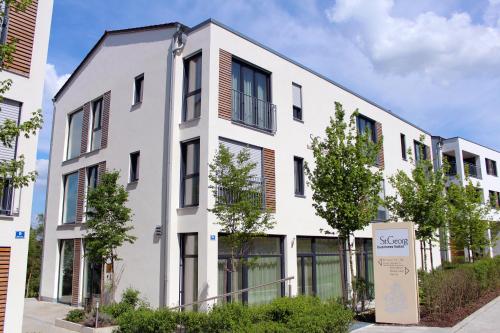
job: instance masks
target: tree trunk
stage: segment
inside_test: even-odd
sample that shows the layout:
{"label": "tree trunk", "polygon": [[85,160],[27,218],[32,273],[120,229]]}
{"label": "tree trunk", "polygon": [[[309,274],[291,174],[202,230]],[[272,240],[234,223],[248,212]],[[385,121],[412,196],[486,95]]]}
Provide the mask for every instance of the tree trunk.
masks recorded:
{"label": "tree trunk", "polygon": [[29,297],[30,279],[31,280],[32,273],[30,272],[27,279],[25,293],[25,297]]}
{"label": "tree trunk", "polygon": [[433,241],[429,240],[429,247],[430,257],[431,271],[433,271],[434,270],[433,259],[432,242]]}
{"label": "tree trunk", "polygon": [[423,267],[426,272],[427,270],[427,250],[425,241],[421,242],[423,243],[423,247],[424,247],[423,251],[424,255],[424,267]]}
{"label": "tree trunk", "polygon": [[351,279],[352,299],[352,308],[356,313],[357,311],[357,297],[355,287],[356,282],[354,274],[353,264],[352,255],[352,249],[350,241],[350,237],[347,237],[348,249],[350,271]]}
{"label": "tree trunk", "polygon": [[419,240],[420,247],[421,257],[421,268],[423,271],[424,267],[424,260],[423,247],[422,240]]}

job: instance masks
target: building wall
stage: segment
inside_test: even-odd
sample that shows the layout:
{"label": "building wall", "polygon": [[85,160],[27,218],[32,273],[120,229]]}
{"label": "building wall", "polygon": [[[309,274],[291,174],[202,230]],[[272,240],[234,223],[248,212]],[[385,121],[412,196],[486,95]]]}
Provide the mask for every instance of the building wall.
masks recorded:
{"label": "building wall", "polygon": [[[26,269],[33,191],[33,184],[15,192],[15,207],[20,209],[16,216],[0,216],[0,247],[11,247],[10,265],[6,312],[4,327],[4,332],[20,332],[23,314]],[[42,100],[43,86],[53,4],[53,0],[45,0],[38,3],[36,14],[36,24],[34,28],[33,50],[29,64],[29,74],[6,70],[0,72],[0,81],[9,78],[13,80],[13,85],[3,97],[22,103],[20,122],[26,121],[31,117],[31,113],[41,108]],[[25,171],[31,171],[36,169],[36,152],[37,140],[36,135],[27,139],[23,136],[18,137],[17,156],[24,155],[25,159]],[[25,231],[25,239],[15,239],[15,231]]]}

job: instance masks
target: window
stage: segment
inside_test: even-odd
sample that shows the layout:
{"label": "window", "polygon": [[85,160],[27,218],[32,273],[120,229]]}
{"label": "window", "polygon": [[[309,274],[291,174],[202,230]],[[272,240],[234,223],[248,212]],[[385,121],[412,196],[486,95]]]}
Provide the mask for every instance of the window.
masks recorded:
{"label": "window", "polygon": [[83,296],[84,306],[90,305],[91,306],[95,306],[96,301],[100,300],[101,289],[102,267],[103,267],[102,263],[95,263],[91,261],[88,257],[85,257],[85,261],[83,283]]}
{"label": "window", "polygon": [[402,158],[403,160],[407,160],[406,142],[406,138],[404,134],[401,133],[400,136],[401,146],[401,150]]}
{"label": "window", "polygon": [[496,161],[486,158],[485,161],[487,173],[488,175],[497,176],[498,176],[497,170]]}
{"label": "window", "polygon": [[130,183],[135,182],[139,180],[139,175],[140,157],[140,153],[138,150],[137,152],[131,153],[130,156],[130,168],[129,175],[130,173],[129,181]]}
{"label": "window", "polygon": [[145,74],[141,74],[135,78],[134,87],[134,104],[137,104],[142,102],[143,98],[144,75]]}
{"label": "window", "polygon": [[500,207],[500,192],[492,191],[490,189],[489,193],[489,197],[491,206],[495,208],[498,207]]}
{"label": "window", "polygon": [[[198,297],[198,240],[197,234],[180,234],[180,245],[181,261],[180,261],[182,276],[180,283],[180,304],[188,304],[197,301]],[[184,309],[192,310],[196,310],[196,305],[194,306],[187,307]]]}
{"label": "window", "polygon": [[[218,245],[218,294],[222,294],[268,283],[276,281],[284,278],[284,259],[283,238],[278,236],[259,237],[253,238],[247,246],[245,252],[242,257],[237,257],[235,260],[236,267],[231,270],[231,249],[228,245],[226,236],[220,234]],[[232,301],[238,301],[250,305],[267,303],[276,298],[283,296],[285,291],[285,287],[284,283],[275,283],[267,286],[232,296]],[[231,296],[226,300],[231,302]],[[250,265],[246,265],[245,262],[250,262]]]}
{"label": "window", "polygon": [[3,187],[4,188],[0,188],[0,215],[6,215],[8,216],[12,214],[12,208],[14,189],[12,184],[12,180],[8,178],[4,179],[2,179]]}
{"label": "window", "polygon": [[77,192],[78,194],[78,172],[75,172],[64,176],[64,187],[63,210],[63,216],[62,223],[76,223]]}
{"label": "window", "polygon": [[72,293],[73,271],[74,249],[74,239],[65,239],[60,242],[59,270],[58,287],[58,291],[57,298],[58,302],[62,303],[71,304]]}
{"label": "window", "polygon": [[198,206],[199,196],[199,154],[200,156],[199,147],[199,140],[195,140],[182,143],[181,151],[182,155],[182,174],[181,197],[181,207],[194,206]]}
{"label": "window", "polygon": [[83,117],[83,110],[78,111],[73,113],[69,115],[69,126],[67,148],[67,153],[66,158],[69,159],[79,156],[81,152],[82,129]]}
{"label": "window", "polygon": [[[89,191],[97,186],[98,180],[98,166],[96,165],[87,168],[87,196],[89,192]],[[90,210],[90,206],[89,208],[87,204],[86,207],[86,211],[89,212]]]}
{"label": "window", "polygon": [[325,300],[343,296],[342,279],[345,278],[345,271],[342,275],[341,257],[339,253],[338,238],[312,237],[297,237],[297,274],[298,292],[302,295],[314,295]]}
{"label": "window", "polygon": [[294,157],[294,176],[295,194],[301,196],[305,195],[304,194],[304,176],[303,159],[299,157]]}
{"label": "window", "polygon": [[0,10],[3,14],[3,17],[0,17],[0,44],[4,45],[7,41],[7,37],[9,18],[9,9],[5,2],[0,3]]}
{"label": "window", "polygon": [[430,157],[428,156],[427,155],[427,146],[424,144],[418,141],[414,140],[414,144],[415,160],[417,162],[422,160],[426,160]]}
{"label": "window", "polygon": [[92,103],[92,121],[91,144],[91,149],[92,151],[100,148],[101,146],[102,128],[101,130],[102,114],[102,102],[103,102],[102,98],[97,100]]}
{"label": "window", "polygon": [[366,238],[356,238],[355,241],[356,263],[356,267],[357,277],[363,279],[367,284],[367,288],[365,298],[368,299],[374,299],[374,279],[373,256],[372,239]]}
{"label": "window", "polygon": [[302,120],[302,95],[301,86],[294,83],[292,84],[293,96],[293,118],[297,120]]}
{"label": "window", "polygon": [[358,115],[357,120],[357,124],[358,132],[361,134],[369,133],[372,142],[376,142],[377,141],[376,134],[375,121],[361,115]]}
{"label": "window", "polygon": [[183,121],[187,121],[192,119],[199,118],[201,113],[201,91],[202,69],[202,57],[200,53],[184,61],[184,76],[184,108]]}

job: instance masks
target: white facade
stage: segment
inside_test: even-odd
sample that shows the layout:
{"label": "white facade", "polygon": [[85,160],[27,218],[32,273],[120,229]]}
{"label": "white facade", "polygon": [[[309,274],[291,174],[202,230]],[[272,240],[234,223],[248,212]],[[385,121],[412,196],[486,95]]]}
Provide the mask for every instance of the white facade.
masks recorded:
{"label": "white facade", "polygon": [[[4,327],[4,332],[21,332],[24,304],[25,280],[32,207],[33,189],[33,183],[28,186],[14,191],[12,208],[9,213],[2,212],[0,216],[0,247],[10,248],[10,259]],[[46,60],[47,56],[53,1],[49,0],[38,1],[30,70],[29,75],[18,74],[8,70],[0,71],[0,80],[12,79],[12,87],[4,94],[4,98],[13,103],[20,103],[21,107],[19,122],[23,122],[30,119],[32,112],[41,109]],[[23,136],[18,137],[16,149],[16,156],[24,155],[25,161],[25,172],[36,170],[37,135],[31,135],[28,139]],[[16,239],[16,235],[18,231],[24,232],[24,238]]]}
{"label": "white facade", "polygon": [[[61,239],[81,239],[85,233],[85,223],[65,224],[61,222],[64,188],[63,175],[105,161],[107,170],[121,170],[121,183],[129,189],[129,206],[134,213],[133,234],[138,237],[136,243],[119,248],[119,255],[124,259],[117,264],[120,277],[117,296],[127,287],[136,287],[153,306],[175,306],[181,302],[180,291],[191,292],[187,286],[181,287],[181,262],[180,235],[197,234],[197,262],[194,270],[197,281],[195,294],[201,299],[218,295],[219,227],[207,209],[213,205],[214,199],[208,188],[208,165],[214,156],[221,138],[239,142],[274,151],[276,207],[276,226],[268,234],[281,236],[281,277],[295,277],[291,284],[291,293],[298,294],[297,247],[299,236],[325,237],[319,229],[328,229],[326,222],[316,216],[312,206],[311,191],[306,185],[304,196],[294,195],[294,155],[312,164],[312,153],[308,148],[311,135],[323,135],[327,123],[334,112],[334,102],[341,102],[350,115],[356,108],[364,116],[382,124],[384,160],[384,184],[386,196],[394,193],[386,179],[398,170],[411,171],[413,165],[402,157],[401,134],[405,134],[406,148],[414,149],[414,143],[423,135],[425,145],[431,146],[430,134],[319,75],[213,21],[207,21],[187,31],[186,44],[175,56],[171,57],[172,37],[177,27],[173,24],[106,33],[65,86],[56,96],[46,216],[47,221],[41,290],[41,298],[57,301],[58,293]],[[267,133],[220,117],[220,49],[232,55],[233,59],[261,68],[269,76],[271,101],[276,107],[276,133]],[[68,115],[108,91],[111,91],[108,143],[105,148],[65,161],[65,146],[67,141]],[[199,204],[181,208],[182,143],[199,138]],[[202,51],[200,117],[183,122],[184,88],[184,60]],[[302,86],[302,121],[293,120],[292,82]],[[140,150],[140,176],[137,182],[129,183],[129,154]],[[133,107],[134,78],[143,73],[144,77],[143,102]],[[371,238],[371,226],[356,233],[356,238]],[[433,266],[440,266],[439,248],[436,244],[433,253]],[[78,284],[77,304],[84,303],[82,285]],[[162,236],[154,234],[157,226],[162,226]],[[84,277],[83,269],[77,268],[80,282]],[[184,269],[193,268],[186,261],[182,261]],[[421,253],[417,243],[417,255]]]}

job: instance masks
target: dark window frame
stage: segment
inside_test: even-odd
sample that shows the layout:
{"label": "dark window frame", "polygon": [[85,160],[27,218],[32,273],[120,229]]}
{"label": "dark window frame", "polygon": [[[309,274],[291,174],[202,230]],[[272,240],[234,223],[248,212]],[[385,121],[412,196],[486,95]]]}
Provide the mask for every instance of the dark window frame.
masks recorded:
{"label": "dark window frame", "polygon": [[294,191],[296,196],[303,197],[305,196],[304,167],[304,159],[300,157],[296,156],[294,156]]}
{"label": "dark window frame", "polygon": [[[99,165],[100,164],[97,164],[89,166],[86,169],[86,189],[85,206],[86,212],[89,212],[88,201],[88,195],[90,188],[94,189],[98,185]],[[94,184],[90,184],[90,179],[91,181],[92,174],[91,174],[94,169],[95,171],[94,180]]]}
{"label": "dark window frame", "polygon": [[[142,73],[134,78],[134,101],[133,105],[139,104],[142,103],[143,99],[144,85],[144,73]],[[138,90],[138,87],[140,87],[140,90]]]}
{"label": "dark window frame", "polygon": [[[190,207],[195,207],[199,206],[199,190],[200,168],[200,138],[196,138],[181,142],[181,195],[180,206],[181,208]],[[185,204],[185,188],[187,179],[192,179],[197,177],[198,181],[198,187],[197,196],[196,200],[193,200],[193,203],[189,205]],[[196,161],[193,161],[193,163],[197,163],[197,170],[199,171],[190,174],[186,174],[186,170],[187,162],[186,164],[187,152],[187,146],[190,144],[197,144],[197,152]]]}
{"label": "dark window frame", "polygon": [[[413,146],[414,150],[415,162],[419,162],[420,161],[429,159],[429,156],[427,156],[427,145],[419,141],[415,140],[414,139],[414,144]],[[419,147],[422,147],[422,151],[423,157],[422,159],[420,155],[420,151]]]}
{"label": "dark window frame", "polygon": [[[91,132],[90,149],[91,151],[100,149],[102,142],[102,131],[103,101],[103,97],[101,97],[91,102],[93,103],[92,104],[92,125]],[[95,137],[95,133],[99,131],[101,131],[100,143],[98,148],[93,149],[93,146]],[[99,114],[97,128],[96,125],[96,105],[99,105]]]}
{"label": "dark window frame", "polygon": [[78,179],[79,177],[79,173],[78,171],[74,171],[63,175],[63,193],[62,212],[61,221],[63,225],[68,224],[75,224],[76,222],[76,209],[75,212],[75,220],[73,221],[65,221],[65,215],[66,211],[65,209],[65,205],[67,198],[66,188],[69,176],[74,175],[76,174],[77,180],[76,179],[77,187],[76,192],[77,194],[75,207],[76,207],[78,200],[78,190],[79,183]]}
{"label": "dark window frame", "polygon": [[[190,119],[187,119],[187,101],[189,97],[194,96],[200,94],[200,104],[201,102],[202,85],[203,73],[202,75],[203,70],[202,65],[203,67],[203,61],[202,52],[201,50],[193,54],[183,60],[184,67],[183,102],[182,123],[190,120],[199,119],[201,116],[201,105],[200,107],[200,111],[198,115],[194,115],[194,117]],[[201,62],[200,77],[200,88],[194,90],[190,92],[188,91],[189,87],[189,62],[193,60],[197,59],[198,57]]]}
{"label": "dark window frame", "polygon": [[[193,232],[191,233],[179,233],[178,237],[179,241],[180,253],[180,257],[179,266],[180,270],[179,293],[179,301],[181,305],[185,304],[185,258],[194,258],[199,259],[199,237],[197,232]],[[197,248],[196,254],[186,254],[185,247],[186,236],[192,236],[196,236],[196,243],[197,241],[196,250]],[[200,283],[197,279],[197,285]],[[197,308],[196,304],[193,309]],[[197,261],[198,266],[200,261]]]}
{"label": "dark window frame", "polygon": [[[80,108],[68,114],[68,130],[66,142],[67,147],[66,148],[65,160],[70,160],[76,158],[82,154],[81,149],[81,147],[79,153],[74,156],[70,157],[69,158],[70,146],[71,137],[72,135],[71,126],[73,119],[74,116],[80,113],[82,114],[82,120],[83,118],[83,108]],[[83,131],[83,120],[82,122],[82,126],[80,129],[81,134],[80,135],[80,145],[81,143]]]}
{"label": "dark window frame", "polygon": [[140,178],[140,151],[136,151],[129,154],[129,183],[131,183],[138,182]]}
{"label": "dark window frame", "polygon": [[496,161],[491,159],[485,158],[485,161],[487,174],[493,176],[498,177],[498,171]]}
{"label": "dark window frame", "polygon": [[[371,138],[372,142],[377,143],[378,139],[376,129],[376,121],[364,115],[360,114],[358,114],[356,118],[356,126],[358,133],[362,134],[365,133],[367,126],[365,125],[369,124],[370,124],[371,129],[370,130]],[[363,128],[362,124],[362,120],[364,122],[365,126]]]}
{"label": "dark window frame", "polygon": [[402,159],[406,161],[407,159],[407,154],[406,139],[406,135],[402,133],[400,133],[401,150],[402,158]]}
{"label": "dark window frame", "polygon": [[[297,121],[303,122],[303,103],[302,86],[294,82],[292,82],[292,97],[293,115],[293,119]],[[299,89],[300,97],[300,107],[295,105],[293,102],[293,91],[294,87],[296,87]]]}

